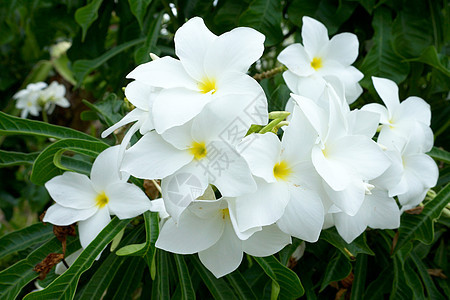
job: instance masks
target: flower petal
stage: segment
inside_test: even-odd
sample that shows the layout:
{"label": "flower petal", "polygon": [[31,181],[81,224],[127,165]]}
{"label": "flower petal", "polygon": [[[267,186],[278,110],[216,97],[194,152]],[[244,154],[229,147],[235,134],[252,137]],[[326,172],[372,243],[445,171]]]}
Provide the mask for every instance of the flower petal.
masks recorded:
{"label": "flower petal", "polygon": [[316,20],[305,15],[302,19],[303,24],[301,33],[304,47],[306,51],[310,57],[314,57],[321,54],[324,49],[329,43],[328,32],[326,28],[323,24]]}
{"label": "flower petal", "polygon": [[130,175],[123,174],[122,178],[119,169],[119,160],[120,144],[106,149],[98,155],[93,164],[91,171],[91,180],[94,187],[98,193],[104,192],[108,185],[113,183],[126,182]]}
{"label": "flower petal", "polygon": [[55,177],[48,181],[45,186],[53,200],[59,204],[67,208],[84,209],[90,208],[96,205],[95,199],[97,194],[93,187],[91,180],[85,175],[72,172],[66,172],[63,174]]}
{"label": "flower petal", "polygon": [[398,86],[394,81],[384,78],[372,77],[373,84],[378,94],[383,101],[387,108],[390,116],[391,117],[394,112],[400,104]]}
{"label": "flower petal", "polygon": [[328,49],[326,59],[330,59],[335,60],[339,62],[345,66],[348,66],[354,63],[358,55],[359,45],[358,39],[356,35],[351,33],[341,33],[332,37],[328,45]]}
{"label": "flower petal", "polygon": [[135,144],[129,149],[125,151],[124,157],[121,170],[139,178],[150,179],[159,179],[169,176],[182,167],[192,161],[193,157],[188,151],[178,150],[159,136],[156,132],[153,131],[146,134]]}
{"label": "flower petal", "polygon": [[154,100],[159,93],[160,89],[143,83],[139,81],[134,81],[129,83],[126,87],[124,92],[127,99],[136,107],[142,110],[146,111],[150,111]]}
{"label": "flower petal", "polygon": [[151,208],[151,203],[150,201],[143,191],[136,186],[132,184],[124,182],[119,183],[115,183],[108,186],[106,190],[106,194],[109,200],[108,204],[107,204],[111,214],[116,215],[120,219],[124,219],[133,218],[143,213]]}
{"label": "flower petal", "polygon": [[242,248],[244,252],[257,257],[263,257],[271,255],[276,253],[282,249],[287,245],[291,243],[291,239],[290,235],[286,234],[280,230],[276,224],[264,227],[261,231],[256,232],[248,239],[242,242]]}
{"label": "flower petal", "polygon": [[207,249],[199,252],[199,257],[202,264],[218,278],[230,273],[237,269],[241,262],[243,257],[242,245],[242,241],[237,237],[231,224],[231,222],[226,222],[225,224],[223,233],[220,239],[214,245]]}
{"label": "flower petal", "polygon": [[363,181],[353,177],[350,178],[350,182],[346,188],[342,190],[336,191],[330,187],[325,184],[323,186],[327,195],[329,200],[345,213],[351,216],[353,216],[357,213],[361,206],[364,200],[365,194],[365,186]]}
{"label": "flower petal", "polygon": [[199,81],[201,81],[205,75],[203,64],[207,51],[217,36],[210,31],[205,25],[203,20],[199,17],[194,17],[181,26],[176,32],[174,37],[175,47],[175,53],[179,58],[185,69],[192,77]]}
{"label": "flower petal", "polygon": [[375,134],[377,130],[380,118],[379,114],[374,112],[363,110],[352,110],[347,116],[350,131],[349,133],[353,135],[363,135],[371,139]]}
{"label": "flower petal", "polygon": [[305,50],[305,49],[300,43],[296,43],[290,45],[283,50],[279,55],[277,59],[289,69],[289,71],[299,76],[308,76],[314,73],[315,71],[311,65],[311,61],[312,59]]}
{"label": "flower petal", "polygon": [[106,207],[102,209],[98,209],[96,213],[91,217],[78,223],[78,227],[79,235],[81,246],[85,249],[109,223],[111,219],[109,213],[108,209]]}
{"label": "flower petal", "polygon": [[105,138],[112,133],[117,129],[130,123],[139,120],[147,112],[138,108],[136,108],[127,114],[119,121],[104,131],[102,133],[100,137]]}
{"label": "flower petal", "polygon": [[389,113],[386,107],[382,106],[381,104],[375,103],[369,103],[371,104],[364,105],[361,110],[366,111],[367,111],[379,114],[380,118],[380,123],[385,124],[389,124]]}
{"label": "flower petal", "polygon": [[420,122],[430,127],[431,116],[431,112],[430,105],[420,98],[412,96],[413,97],[409,97],[401,103],[399,109],[394,113],[393,117],[394,121],[404,119],[412,119]]}
{"label": "flower petal", "polygon": [[60,205],[56,203],[48,208],[43,219],[43,222],[48,222],[55,225],[62,226],[66,226],[74,223],[80,221],[84,220],[90,217],[97,212],[97,207],[93,207],[85,209],[80,209],[68,208]]}
{"label": "flower petal", "polygon": [[313,242],[317,241],[323,226],[324,218],[324,208],[321,200],[317,193],[311,190],[306,190],[300,187],[291,186],[289,190],[290,194],[290,199],[283,215],[277,223],[281,230],[293,236],[309,242]]}
{"label": "flower petal", "polygon": [[324,155],[324,152],[317,145],[312,148],[312,161],[316,170],[324,180],[333,190],[338,191],[344,190],[350,183],[350,175],[347,167],[339,162]]}
{"label": "flower petal", "polygon": [[366,215],[368,216],[367,221],[367,225],[372,228],[383,229],[394,229],[400,227],[400,211],[396,202],[393,198],[388,196],[387,192],[383,190],[375,188],[371,191],[371,195],[367,195],[361,208],[367,211]]}

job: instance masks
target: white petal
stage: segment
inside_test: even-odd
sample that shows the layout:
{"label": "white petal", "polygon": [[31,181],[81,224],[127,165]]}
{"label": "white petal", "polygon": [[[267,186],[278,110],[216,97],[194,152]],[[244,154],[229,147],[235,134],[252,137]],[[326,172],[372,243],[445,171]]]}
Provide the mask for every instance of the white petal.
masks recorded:
{"label": "white petal", "polygon": [[136,108],[127,114],[119,121],[104,131],[102,133],[100,137],[105,138],[117,129],[130,123],[139,120],[146,112],[138,108]]}
{"label": "white petal", "polygon": [[289,201],[289,192],[285,183],[267,183],[260,179],[256,178],[256,182],[258,183],[258,187],[255,193],[245,195],[236,198],[235,203],[236,213],[235,211],[236,218],[240,231],[245,231],[254,227],[270,225],[276,222],[282,216]]}
{"label": "white petal", "polygon": [[420,122],[430,127],[431,115],[430,105],[421,98],[412,96],[403,101],[400,106],[396,111],[393,116],[394,121],[404,119],[412,119]]}
{"label": "white petal", "polygon": [[239,27],[221,35],[216,39],[212,43],[206,54],[204,68],[209,78],[217,78],[227,71],[236,71],[246,73],[248,69],[254,62],[260,58],[264,51],[264,44],[265,36],[252,28],[243,27]]}
{"label": "white petal", "polygon": [[344,190],[350,183],[350,175],[347,167],[338,161],[330,158],[326,157],[321,149],[317,145],[312,148],[312,161],[316,170],[324,180],[333,190],[338,191]]}
{"label": "white petal", "polygon": [[277,223],[281,230],[293,236],[309,242],[314,242],[318,240],[324,221],[324,208],[321,199],[314,191],[305,189],[298,187],[290,187],[290,199],[283,215]]}
{"label": "white petal", "polygon": [[[173,145],[176,149],[185,150],[191,147],[193,142],[195,140],[192,136],[193,131],[192,127],[194,120],[192,120],[182,125],[173,127],[168,129],[161,134],[161,137],[166,141]],[[202,141],[201,139],[196,141]]]}
{"label": "white petal", "polygon": [[321,23],[316,20],[309,17],[304,16],[302,19],[303,24],[302,29],[302,36],[303,44],[306,50],[310,57],[313,57],[319,54],[320,55],[322,50],[329,44],[328,32],[325,26]]}
{"label": "white petal", "polygon": [[136,186],[132,184],[123,182],[124,183],[115,183],[108,186],[106,190],[106,194],[109,200],[108,205],[110,212],[115,215],[120,219],[124,219],[133,218],[143,213],[151,208],[151,203],[150,201],[143,191]]}
{"label": "white petal", "polygon": [[351,135],[363,135],[371,139],[375,134],[379,124],[380,114],[369,111],[361,110],[352,110],[347,116],[348,121]]}
{"label": "white petal", "polygon": [[385,124],[389,124],[389,113],[386,107],[383,106],[377,103],[369,103],[371,104],[364,105],[362,108],[363,111],[367,111],[379,114],[380,118],[380,123]]}
{"label": "white petal", "polygon": [[184,24],[176,31],[174,39],[175,45],[175,52],[186,70],[192,77],[200,81],[205,75],[203,66],[205,57],[208,49],[217,37],[217,36],[210,31],[205,25],[203,19],[197,17],[192,18]]}
{"label": "white petal", "polygon": [[[301,93],[298,89],[299,83],[299,79],[300,77],[289,70],[283,72],[283,78],[286,84],[291,91],[292,93],[300,95]],[[292,103],[293,101],[291,97],[288,101],[287,106],[290,100]],[[289,110],[285,109],[288,111],[291,111]]]}
{"label": "white petal", "polygon": [[120,145],[108,148],[99,154],[95,160],[92,167],[91,174],[91,180],[95,189],[99,193],[103,192],[110,184],[123,181],[127,181],[129,176],[125,176],[121,179],[119,168],[119,157]]}
{"label": "white petal", "polygon": [[208,175],[209,181],[217,187],[223,196],[228,197],[234,197],[253,192],[256,190],[256,185],[253,179],[251,172],[245,159],[230,145],[222,141],[214,141],[206,144],[207,153],[206,157],[199,161],[199,165],[204,168],[204,172]]}
{"label": "white petal", "polygon": [[367,216],[364,210],[363,212],[359,212],[354,216],[350,216],[342,212],[337,213],[333,214],[335,226],[339,234],[347,243],[351,243],[355,239],[364,232],[367,227]]}
{"label": "white petal", "polygon": [[127,78],[135,79],[145,84],[156,87],[165,88],[164,89],[181,87],[193,90],[197,90],[197,83],[185,70],[180,61],[168,56],[166,56],[141,65],[140,65],[127,75]]}
{"label": "white petal", "polygon": [[376,178],[370,182],[377,187],[380,187],[384,189],[389,190],[391,197],[396,195],[400,193],[404,193],[407,188],[407,184],[404,182],[401,183],[403,172],[403,164],[400,152],[396,150],[388,150],[384,152],[389,158],[391,162],[391,164],[387,170],[383,174]]}
{"label": "white petal", "polygon": [[289,69],[289,71],[294,73],[299,76],[308,76],[314,73],[316,71],[311,67],[311,62],[312,58],[307,54],[303,46],[299,43],[295,43],[290,45],[283,50],[279,55],[277,59]]}
{"label": "white petal", "polygon": [[91,217],[78,223],[78,227],[79,235],[81,246],[85,249],[97,236],[109,223],[111,219],[108,210],[105,206],[105,208],[97,210],[97,212]]}
{"label": "white petal", "polygon": [[56,176],[46,183],[45,186],[53,200],[64,207],[70,208],[83,209],[90,208],[96,205],[95,199],[98,193],[94,189],[90,179],[85,175],[72,172],[66,172],[62,175]]}
{"label": "white petal", "polygon": [[320,137],[323,142],[326,137],[328,129],[328,113],[321,108],[312,100],[295,94],[291,94],[291,96],[301,109],[306,117],[309,121],[314,129],[316,130]]}
{"label": "white petal", "polygon": [[439,175],[439,171],[435,162],[431,157],[425,154],[417,153],[419,154],[410,155],[403,158],[403,163],[405,167],[405,172],[413,174],[418,178],[420,178],[420,180],[425,187],[430,188],[435,186]]}
{"label": "white petal", "polygon": [[231,223],[238,238],[243,241],[246,240],[256,232],[261,231],[263,227],[257,226],[259,227],[254,227],[244,231],[241,231],[238,225],[236,214],[236,207],[235,203],[236,198],[221,198],[226,200],[228,204],[229,214]]}
{"label": "white petal", "polygon": [[179,150],[174,147],[161,138],[156,132],[153,131],[146,134],[135,144],[125,152],[121,170],[139,178],[150,179],[159,179],[170,175],[191,161],[192,161],[193,157],[188,151]]}
{"label": "white petal", "polygon": [[153,105],[152,112],[153,119],[156,131],[160,134],[172,127],[182,125],[186,123],[200,113],[206,104],[212,100],[212,96],[210,93],[204,94],[198,91],[189,90],[184,88],[175,88],[163,90],[155,100]]}
{"label": "white petal", "polygon": [[316,101],[320,98],[324,91],[326,84],[326,82],[320,74],[313,74],[307,77],[299,77],[298,80],[298,85],[297,89],[299,94],[300,95],[313,100]]}
{"label": "white petal", "polygon": [[181,254],[192,254],[207,249],[216,243],[221,237],[224,230],[224,223],[221,216],[213,216],[209,218],[200,218],[187,209],[182,214],[177,225],[172,218],[168,219],[164,224],[159,234],[158,239],[156,242],[156,247],[171,252]]}
{"label": "white petal", "polygon": [[356,35],[351,33],[343,33],[333,36],[331,39],[328,46],[327,56],[326,59],[330,59],[335,60],[346,66],[353,64],[358,56],[359,44],[358,40]]}
{"label": "white petal", "polygon": [[247,162],[253,175],[263,178],[267,182],[276,182],[273,171],[275,165],[279,162],[281,150],[281,143],[276,135],[270,132],[263,134],[253,134],[248,136],[237,146],[237,150],[244,158]]}
{"label": "white petal", "polygon": [[222,236],[213,246],[203,251],[199,252],[199,257],[204,266],[214,274],[214,276],[218,278],[230,273],[237,269],[241,262],[243,257],[242,245],[242,241],[237,237],[231,224],[231,222],[226,222]]}
{"label": "white petal", "polygon": [[397,84],[391,80],[383,78],[372,77],[373,84],[378,94],[383,101],[386,106],[388,110],[390,115],[395,111],[400,104],[398,88]]}
{"label": "white petal", "polygon": [[[70,266],[69,267],[73,264],[78,257],[79,257],[83,250],[83,248],[80,248],[80,249],[74,252],[65,258],[66,263]],[[55,273],[59,275],[60,275],[66,271],[67,269],[65,265],[61,262],[57,264],[55,268]]]}
{"label": "white petal", "polygon": [[126,86],[125,91],[125,95],[129,102],[130,102],[136,107],[142,110],[147,111],[151,110],[152,105],[154,100],[159,93],[159,89],[143,83],[139,81],[133,81]]}
{"label": "white petal", "polygon": [[291,237],[280,230],[276,224],[264,227],[262,230],[255,233],[248,239],[242,242],[242,247],[244,252],[257,257],[263,257],[271,255],[276,253],[285,247],[286,245],[291,243]]}
{"label": "white petal", "polygon": [[49,207],[46,212],[44,217],[43,222],[48,222],[55,225],[62,226],[66,226],[74,223],[80,221],[84,220],[92,216],[97,211],[97,207],[93,207],[85,209],[80,209],[68,208],[60,205],[56,203]]}
{"label": "white petal", "polygon": [[324,188],[329,199],[340,209],[345,213],[351,216],[353,216],[357,213],[361,206],[364,200],[365,194],[365,186],[363,181],[353,177],[350,182],[346,188],[340,191],[335,191],[324,183]]}
{"label": "white petal", "polygon": [[371,191],[372,195],[367,195],[362,207],[360,208],[367,211],[367,225],[372,228],[385,229],[394,229],[400,227],[400,211],[397,204],[394,199],[388,196],[386,191],[381,190],[376,188]]}

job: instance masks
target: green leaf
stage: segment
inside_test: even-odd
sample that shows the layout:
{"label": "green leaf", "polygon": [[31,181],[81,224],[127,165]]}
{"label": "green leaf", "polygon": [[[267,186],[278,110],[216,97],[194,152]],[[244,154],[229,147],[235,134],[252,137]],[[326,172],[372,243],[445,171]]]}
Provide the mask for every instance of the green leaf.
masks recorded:
{"label": "green leaf", "polygon": [[253,0],[247,10],[240,16],[239,23],[240,26],[246,26],[251,27],[263,33],[266,37],[265,46],[272,46],[280,43],[283,39],[283,34],[281,29],[282,13],[281,2],[277,0]]}
{"label": "green leaf", "polygon": [[404,262],[404,257],[398,254],[401,252],[398,252],[393,258],[393,262],[394,276],[393,280],[392,289],[390,293],[390,299],[412,299],[412,292],[408,285],[405,277]]}
{"label": "green leaf", "polygon": [[143,20],[147,11],[147,8],[152,1],[153,0],[128,0],[130,7],[131,11],[138,21],[141,31],[143,28]]}
{"label": "green leaf", "polygon": [[434,236],[434,227],[433,223],[440,215],[442,211],[449,202],[450,200],[450,184],[447,184],[437,195],[434,199],[428,202],[424,207],[422,213],[418,215],[404,214],[401,217],[401,221],[399,231],[399,237],[394,252],[395,253],[413,239],[417,239],[426,244],[432,243]]}
{"label": "green leaf", "polygon": [[376,76],[390,79],[398,83],[402,82],[405,79],[409,72],[409,63],[402,62],[402,58],[396,54],[392,46],[392,37],[391,33],[392,23],[392,18],[391,13],[388,9],[381,7],[375,10],[372,25],[375,32],[372,40],[373,44],[363,61],[360,70],[364,73],[365,77],[361,83],[366,88],[371,87],[371,76]]}
{"label": "green leaf", "polygon": [[62,174],[64,170],[71,170],[86,173],[87,162],[73,159],[72,160],[64,159],[62,155],[65,151],[71,151],[89,156],[94,158],[98,156],[99,153],[108,148],[108,145],[99,141],[91,141],[75,139],[67,139],[59,141],[52,144],[42,151],[35,161],[32,168],[31,181],[38,185],[42,185],[55,176]]}
{"label": "green leaf", "polygon": [[53,65],[55,69],[64,79],[70,83],[75,86],[77,84],[73,75],[72,71],[69,67],[70,62],[66,54],[62,54],[59,58],[52,60]]}
{"label": "green leaf", "polygon": [[348,244],[344,241],[337,231],[335,227],[328,229],[321,232],[320,238],[326,241],[331,244],[337,248],[349,259],[353,259],[360,253],[365,254],[374,255],[374,252],[368,246],[366,241],[366,237],[364,233],[354,240],[352,243]]}
{"label": "green leaf", "polygon": [[[12,266],[0,272],[0,299],[15,299],[22,288],[34,279],[38,277],[38,273],[32,269],[50,253],[62,252],[61,242],[55,237],[28,255],[27,258],[18,262]],[[78,240],[72,240],[68,243],[68,247],[74,243],[78,244]]]}
{"label": "green leaf", "polygon": [[9,151],[0,150],[0,167],[5,167],[19,165],[31,165],[37,157],[39,154],[39,152],[29,153],[25,153]]}
{"label": "green leaf", "polygon": [[161,25],[164,13],[162,11],[158,16],[158,17],[153,20],[149,27],[147,37],[143,46],[137,48],[134,54],[134,59],[136,64],[140,64],[151,61],[149,54],[152,53],[158,54],[156,51],[156,46],[158,39],[160,35]]}
{"label": "green leaf", "polygon": [[24,250],[37,244],[42,243],[49,240],[53,235],[53,226],[49,225],[45,225],[42,223],[38,223],[22,229],[10,233],[0,238],[0,257],[4,257],[10,254],[15,252]]}
{"label": "green leaf", "polygon": [[446,299],[440,293],[433,282],[433,281],[427,270],[427,269],[423,262],[413,253],[411,253],[411,258],[418,270],[423,282],[428,294],[429,299]]}
{"label": "green leaf", "polygon": [[82,29],[82,41],[83,43],[88,29],[93,22],[98,18],[98,11],[103,1],[104,0],[92,0],[90,3],[83,7],[77,9],[75,13],[75,19]]}
{"label": "green leaf", "polygon": [[359,254],[356,259],[356,263],[354,269],[354,280],[352,284],[351,292],[351,296],[350,300],[353,300],[364,299],[364,294],[366,278],[367,268],[367,264],[368,256],[364,254]]}
{"label": "green leaf", "polygon": [[369,285],[366,290],[364,300],[375,300],[384,299],[383,295],[389,292],[392,285],[393,272],[392,271],[392,266],[388,265]]}
{"label": "green leaf", "polygon": [[426,153],[428,155],[437,160],[442,161],[448,164],[450,164],[450,153],[443,149],[437,148],[438,147],[433,147],[430,152]]}
{"label": "green leaf", "polygon": [[404,274],[406,281],[408,285],[411,289],[414,297],[416,299],[421,299],[424,295],[424,290],[423,285],[417,272],[413,267],[413,264],[412,259],[409,259],[405,262],[404,267]]}
{"label": "green leaf", "polygon": [[352,269],[351,263],[349,261],[341,252],[337,251],[336,254],[327,265],[321,285],[320,292],[322,291],[332,282],[341,280],[347,277],[350,273]]}
{"label": "green leaf", "polygon": [[183,256],[179,254],[174,254],[174,256],[178,273],[178,277],[181,288],[181,299],[195,299],[195,293],[189,273],[190,273],[188,269],[185,261]]}
{"label": "green leaf", "polygon": [[146,39],[140,38],[122,44],[115,47],[106,52],[100,56],[94,59],[89,60],[83,59],[75,61],[73,65],[73,70],[75,78],[79,86],[81,84],[85,76],[93,70],[98,68],[107,61],[118,54],[126,50],[131,47],[143,42]]}
{"label": "green leaf", "polygon": [[116,216],[99,234],[81,254],[68,270],[66,271],[48,286],[43,290],[28,294],[24,299],[28,300],[35,299],[73,299],[80,276],[91,267],[95,259],[112,239],[128,224],[130,220],[119,220]]}
{"label": "green leaf", "polygon": [[28,84],[42,81],[46,81],[51,71],[53,66],[50,60],[42,60],[35,63],[35,64],[32,69],[23,82],[21,86],[21,88],[25,88]]}
{"label": "green leaf", "polygon": [[210,292],[215,299],[221,299],[225,300],[232,299],[236,299],[236,295],[235,295],[230,287],[223,278],[216,278],[210,271],[206,269],[197,257],[196,255],[191,256],[191,261],[197,271]]}
{"label": "green leaf", "polygon": [[233,288],[235,292],[240,300],[254,299],[258,299],[252,290],[249,284],[239,271],[240,270],[236,270],[226,276],[227,279]]}
{"label": "green leaf", "polygon": [[273,256],[266,257],[252,257],[261,267],[264,271],[275,283],[279,285],[280,289],[279,295],[280,299],[295,299],[300,297],[304,294],[304,290],[299,278],[294,272],[283,265]]}
{"label": "green leaf", "polygon": [[435,68],[444,74],[448,77],[450,76],[450,70],[443,64],[441,59],[438,54],[436,49],[435,46],[429,46],[424,50],[420,56],[420,57],[412,59],[406,60],[409,61],[416,61],[420,62],[425,63]]}
{"label": "green leaf", "polygon": [[44,122],[25,119],[20,118],[12,116],[0,111],[0,135],[30,135],[41,136],[58,139],[74,138],[95,141],[99,140],[96,138],[76,130],[60,126],[48,124]]}
{"label": "green leaf", "polygon": [[152,288],[152,293],[157,296],[151,297],[157,299],[170,299],[169,271],[168,258],[168,254],[166,251],[158,249],[156,252],[158,266],[157,271],[156,284],[156,288]]}
{"label": "green leaf", "polygon": [[145,269],[145,265],[140,257],[132,257],[128,258],[120,258],[125,260],[110,286],[104,299],[120,300],[125,299],[129,299],[130,297],[139,286]]}

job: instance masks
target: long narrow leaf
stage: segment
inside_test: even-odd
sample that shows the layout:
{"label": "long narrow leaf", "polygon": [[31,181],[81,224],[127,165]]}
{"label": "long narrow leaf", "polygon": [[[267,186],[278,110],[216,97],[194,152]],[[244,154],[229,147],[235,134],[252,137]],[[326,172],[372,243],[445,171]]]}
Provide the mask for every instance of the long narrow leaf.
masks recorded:
{"label": "long narrow leaf", "polygon": [[179,254],[175,254],[174,256],[177,268],[179,281],[181,288],[181,299],[195,299],[195,292],[193,288],[192,283],[186,263],[183,256]]}
{"label": "long narrow leaf", "polygon": [[0,258],[15,252],[24,250],[37,244],[45,242],[52,238],[53,234],[53,227],[50,225],[45,225],[42,223],[38,223],[17,231],[12,232],[0,238]]}
{"label": "long narrow leaf", "polygon": [[5,167],[19,165],[30,165],[32,164],[39,154],[39,152],[27,153],[0,150],[0,167]]}

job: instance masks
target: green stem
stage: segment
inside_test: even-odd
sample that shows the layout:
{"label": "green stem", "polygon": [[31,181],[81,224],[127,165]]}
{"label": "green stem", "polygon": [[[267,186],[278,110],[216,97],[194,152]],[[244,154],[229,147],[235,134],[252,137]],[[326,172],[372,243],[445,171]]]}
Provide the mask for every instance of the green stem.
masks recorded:
{"label": "green stem", "polygon": [[42,112],[42,116],[43,120],[45,123],[49,123],[48,118],[48,117],[47,113],[45,109],[43,109]]}
{"label": "green stem", "polygon": [[264,72],[255,74],[253,77],[254,79],[259,81],[263,79],[272,77],[279,73],[280,73],[288,69],[284,66],[280,66]]}

